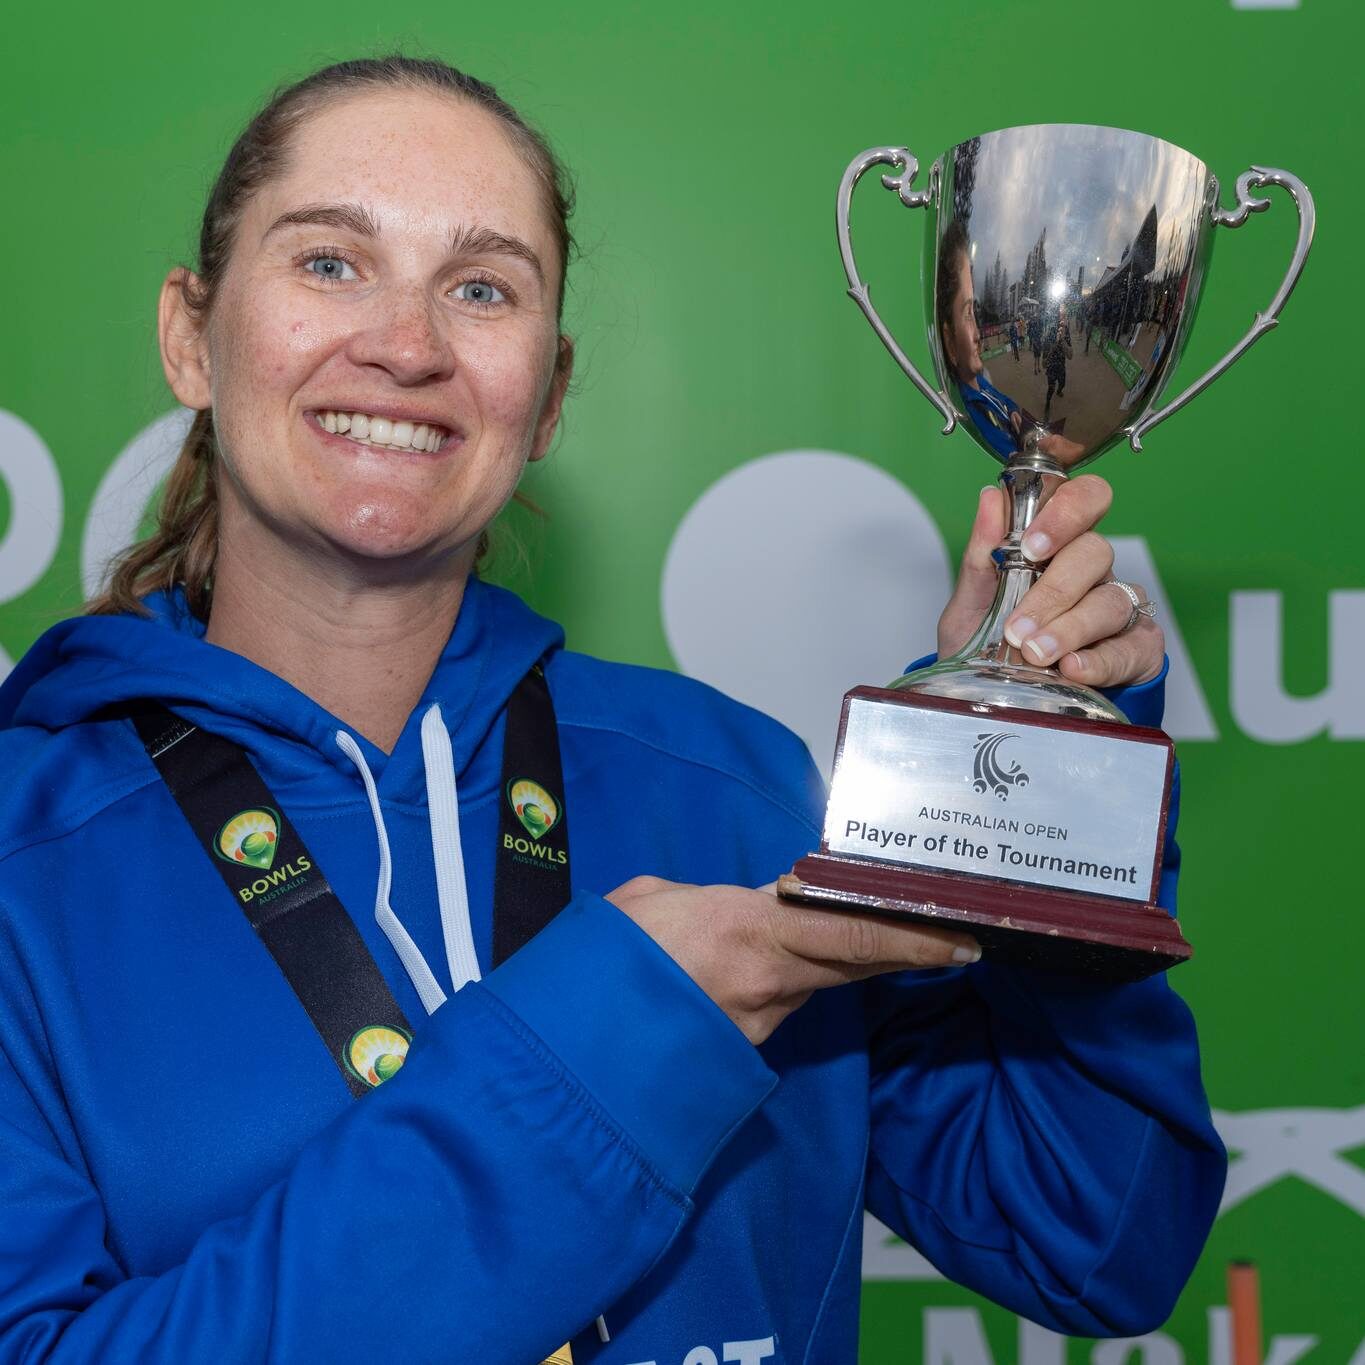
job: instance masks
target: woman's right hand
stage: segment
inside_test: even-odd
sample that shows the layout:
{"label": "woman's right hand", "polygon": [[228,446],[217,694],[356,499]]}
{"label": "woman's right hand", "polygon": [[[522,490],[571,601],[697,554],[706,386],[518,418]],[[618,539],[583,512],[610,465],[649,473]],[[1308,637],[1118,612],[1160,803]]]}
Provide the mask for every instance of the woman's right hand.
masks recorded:
{"label": "woman's right hand", "polygon": [[631,918],[665,950],[755,1045],[762,1042],[816,990],[908,968],[935,968],[977,961],[981,949],[970,936],[872,916],[816,908],[778,900],[771,886],[756,891],[729,885],[695,886],[642,875],[607,894],[606,899]]}

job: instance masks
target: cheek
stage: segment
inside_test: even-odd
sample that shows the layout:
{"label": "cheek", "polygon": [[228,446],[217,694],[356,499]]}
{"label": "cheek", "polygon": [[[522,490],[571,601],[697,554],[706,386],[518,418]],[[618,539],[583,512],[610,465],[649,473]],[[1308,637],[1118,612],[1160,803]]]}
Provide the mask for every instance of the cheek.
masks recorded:
{"label": "cheek", "polygon": [[[338,340],[319,318],[299,309],[296,302],[288,306],[259,294],[248,302],[224,298],[214,331],[219,342],[214,367],[215,402],[233,407],[239,400],[254,404],[294,389]],[[252,415],[258,419],[262,414],[259,408]]]}
{"label": "cheek", "polygon": [[465,373],[478,398],[480,414],[486,429],[496,428],[504,439],[530,441],[548,391],[552,368],[550,353],[544,348],[523,344],[501,346],[466,355]]}

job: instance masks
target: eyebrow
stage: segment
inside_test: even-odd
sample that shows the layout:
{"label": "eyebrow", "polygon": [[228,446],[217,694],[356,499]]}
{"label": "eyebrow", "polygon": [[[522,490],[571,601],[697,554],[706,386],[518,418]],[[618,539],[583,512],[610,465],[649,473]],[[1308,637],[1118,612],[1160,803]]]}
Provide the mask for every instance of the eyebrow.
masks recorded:
{"label": "eyebrow", "polygon": [[[262,242],[277,230],[294,225],[315,225],[332,227],[375,239],[381,235],[379,224],[363,205],[343,202],[308,204],[279,215],[263,235]],[[525,260],[533,269],[540,282],[544,283],[544,271],[540,258],[533,248],[523,240],[483,226],[459,226],[450,242],[449,249],[451,255],[502,254]]]}

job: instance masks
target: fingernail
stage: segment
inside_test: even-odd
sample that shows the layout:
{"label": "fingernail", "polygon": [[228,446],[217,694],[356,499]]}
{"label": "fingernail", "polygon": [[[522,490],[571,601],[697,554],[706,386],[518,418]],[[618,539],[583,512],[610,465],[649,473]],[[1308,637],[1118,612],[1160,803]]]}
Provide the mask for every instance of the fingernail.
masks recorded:
{"label": "fingernail", "polygon": [[1038,663],[1048,663],[1058,651],[1058,643],[1055,638],[1049,634],[1044,633],[1027,640],[1022,648],[1032,655]]}
{"label": "fingernail", "polygon": [[1037,629],[1037,623],[1028,617],[1021,617],[1007,624],[1005,628],[1005,638],[1010,645],[1015,648],[1020,648],[1024,640],[1033,634]]}
{"label": "fingernail", "polygon": [[1021,548],[1026,558],[1036,562],[1043,560],[1051,554],[1053,546],[1051,538],[1043,532],[1031,531],[1023,537]]}
{"label": "fingernail", "polygon": [[957,964],[967,965],[979,961],[982,955],[982,951],[979,944],[961,944],[954,947],[952,954],[952,961]]}
{"label": "fingernail", "polygon": [[1073,666],[1075,670],[1082,672],[1088,671],[1090,665],[1088,656],[1080,652],[1072,652],[1067,657]]}
{"label": "fingernail", "polygon": [[979,500],[994,492],[995,485],[987,485],[982,487],[979,494]]}

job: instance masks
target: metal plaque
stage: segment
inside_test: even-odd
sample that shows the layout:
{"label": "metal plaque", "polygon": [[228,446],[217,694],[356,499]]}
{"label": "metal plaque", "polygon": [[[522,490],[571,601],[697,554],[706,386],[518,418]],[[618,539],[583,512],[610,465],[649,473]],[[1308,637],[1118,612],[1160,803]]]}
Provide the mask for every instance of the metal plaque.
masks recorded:
{"label": "metal plaque", "polygon": [[827,810],[823,844],[828,852],[1149,902],[1158,855],[1168,756],[1166,745],[983,714],[969,714],[851,697]]}

